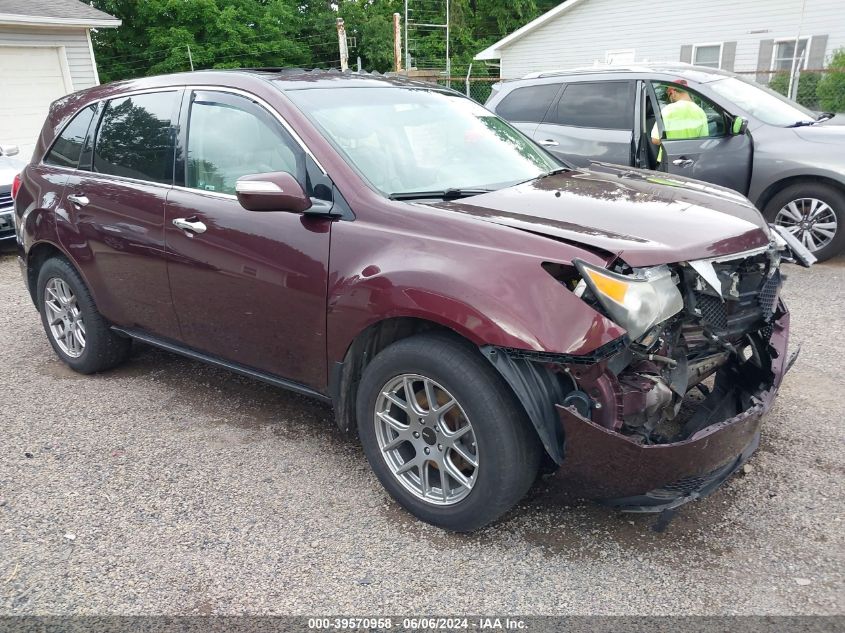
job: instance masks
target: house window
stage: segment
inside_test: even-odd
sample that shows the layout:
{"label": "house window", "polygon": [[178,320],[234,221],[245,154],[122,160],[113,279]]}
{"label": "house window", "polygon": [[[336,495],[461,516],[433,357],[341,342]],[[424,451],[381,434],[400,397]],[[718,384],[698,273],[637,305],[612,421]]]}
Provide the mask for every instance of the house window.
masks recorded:
{"label": "house window", "polygon": [[795,48],[796,40],[775,41],[772,70],[789,72],[792,70],[793,58],[796,57],[800,60],[798,66],[805,69],[807,65],[807,60],[808,38],[804,38],[799,41],[797,55]]}
{"label": "house window", "polygon": [[698,45],[694,47],[693,61],[694,65],[709,67],[717,69],[721,67],[721,58],[722,44],[708,44],[706,45]]}

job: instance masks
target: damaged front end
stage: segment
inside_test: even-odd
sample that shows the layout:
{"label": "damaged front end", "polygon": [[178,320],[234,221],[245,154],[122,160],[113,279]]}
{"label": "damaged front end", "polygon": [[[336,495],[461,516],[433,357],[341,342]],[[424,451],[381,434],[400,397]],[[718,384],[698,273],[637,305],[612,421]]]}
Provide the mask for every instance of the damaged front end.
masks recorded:
{"label": "damaged front end", "polygon": [[775,238],[768,247],[724,257],[636,269],[619,260],[605,270],[576,260],[574,271],[561,267],[546,268],[581,299],[627,329],[628,335],[587,357],[490,348],[483,350],[522,400],[552,460],[559,466],[558,473],[583,494],[629,511],[655,512],[673,508],[710,493],[739,468],[757,447],[762,415],[769,409],[782,378],[795,358],[786,358],[790,314],[779,297],[783,277],[779,267],[785,252],[783,241]]}

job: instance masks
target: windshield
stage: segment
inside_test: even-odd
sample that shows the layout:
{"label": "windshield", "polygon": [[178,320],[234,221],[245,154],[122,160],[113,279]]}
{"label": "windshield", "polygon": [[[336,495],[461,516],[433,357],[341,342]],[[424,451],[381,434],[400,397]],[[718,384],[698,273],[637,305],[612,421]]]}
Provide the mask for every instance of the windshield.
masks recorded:
{"label": "windshield", "polygon": [[816,121],[816,116],[813,112],[773,91],[760,85],[732,77],[728,77],[709,84],[715,92],[736,104],[755,117],[768,124],[778,126],[790,126],[802,121]]}
{"label": "windshield", "polygon": [[339,88],[293,90],[285,92],[357,170],[377,189],[387,195],[435,191],[494,189],[531,179],[562,166],[510,125],[469,99],[434,90],[386,87],[382,88]]}

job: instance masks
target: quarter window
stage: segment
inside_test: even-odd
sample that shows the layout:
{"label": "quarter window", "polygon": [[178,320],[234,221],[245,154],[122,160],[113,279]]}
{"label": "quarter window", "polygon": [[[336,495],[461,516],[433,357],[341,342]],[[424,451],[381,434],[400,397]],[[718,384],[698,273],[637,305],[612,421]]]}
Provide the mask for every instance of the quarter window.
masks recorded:
{"label": "quarter window", "polygon": [[44,159],[45,164],[73,168],[77,168],[82,149],[82,146],[95,111],[95,105],[87,107],[77,114],[65,128],[53,145],[51,149]]}
{"label": "quarter window", "polygon": [[566,86],[557,104],[548,115],[547,122],[562,125],[589,128],[632,130],[633,118],[633,94],[631,84],[627,82],[603,82],[599,83],[572,83]]}
{"label": "quarter window", "polygon": [[264,111],[253,107],[244,99],[244,109],[230,104],[226,98],[227,103],[216,102],[212,99],[196,99],[191,107],[187,144],[186,187],[234,195],[236,180],[245,175],[281,171],[290,173],[303,183],[305,166],[304,153],[285,130]]}
{"label": "quarter window", "polygon": [[179,92],[148,93],[110,100],[107,104],[99,125],[94,148],[93,171],[108,174],[162,183],[171,183],[173,172],[173,138],[171,120]]}
{"label": "quarter window", "polygon": [[559,89],[559,84],[544,84],[516,89],[507,94],[496,108],[496,113],[507,120],[519,122],[541,122]]}

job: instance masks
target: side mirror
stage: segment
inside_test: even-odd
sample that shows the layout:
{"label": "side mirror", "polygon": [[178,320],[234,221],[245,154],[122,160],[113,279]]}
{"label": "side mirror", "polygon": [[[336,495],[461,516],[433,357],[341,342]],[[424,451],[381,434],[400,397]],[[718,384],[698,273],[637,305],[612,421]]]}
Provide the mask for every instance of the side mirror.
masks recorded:
{"label": "side mirror", "polygon": [[19,146],[15,145],[0,145],[0,156],[13,156],[18,154],[20,150],[19,151]]}
{"label": "side mirror", "polygon": [[235,188],[238,200],[242,207],[251,211],[283,211],[301,213],[312,207],[312,201],[305,193],[297,180],[289,172],[270,172],[243,176],[236,181]]}
{"label": "side mirror", "polygon": [[731,135],[742,135],[746,133],[748,125],[748,121],[742,117],[737,116],[733,118],[731,130]]}

